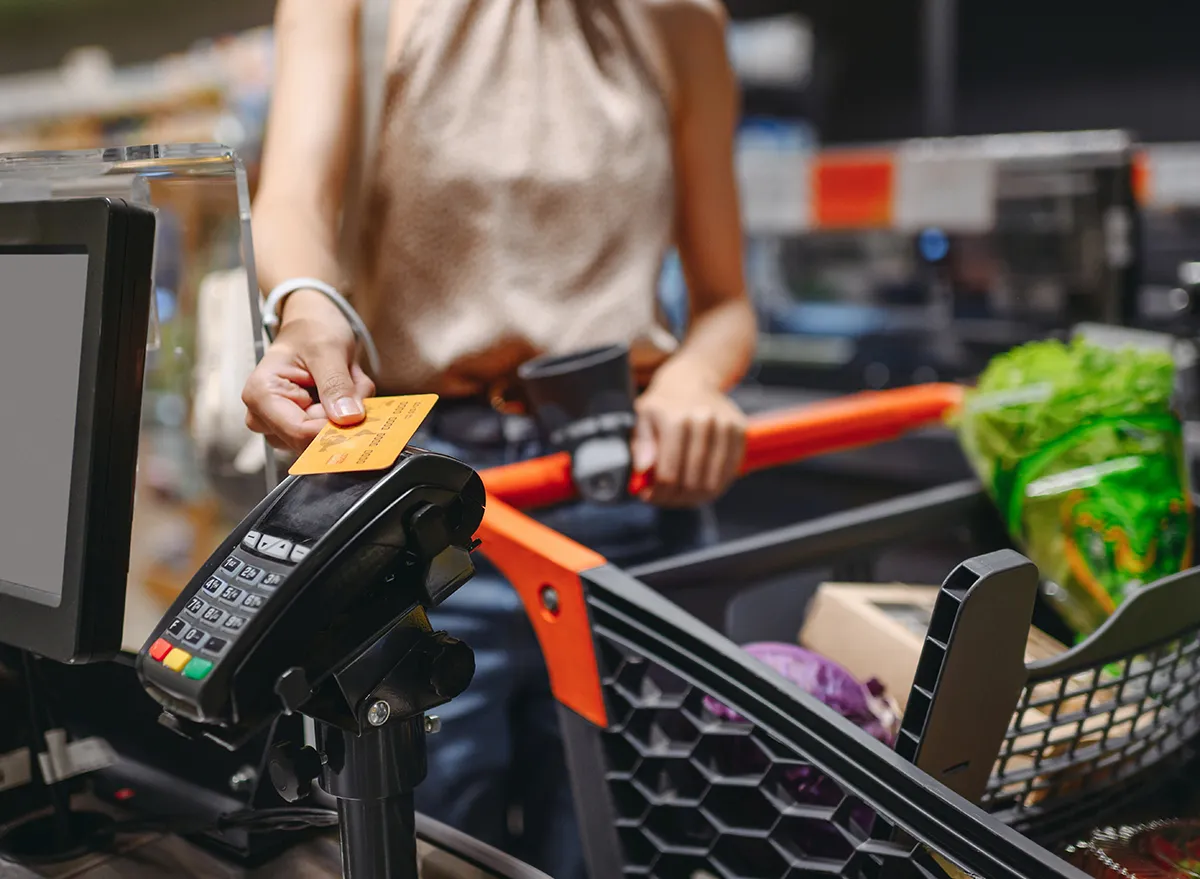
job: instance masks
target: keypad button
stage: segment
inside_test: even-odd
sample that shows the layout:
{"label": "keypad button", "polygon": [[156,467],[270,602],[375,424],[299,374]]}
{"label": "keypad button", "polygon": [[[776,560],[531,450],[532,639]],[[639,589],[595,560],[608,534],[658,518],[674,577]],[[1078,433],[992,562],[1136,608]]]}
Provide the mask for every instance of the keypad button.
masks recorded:
{"label": "keypad button", "polygon": [[257,550],[260,554],[276,559],[287,560],[293,549],[292,541],[268,535],[264,535],[260,540]]}
{"label": "keypad button", "polygon": [[171,624],[168,629],[168,632],[172,635],[177,637],[181,636],[183,632],[187,630],[188,626],[187,622],[183,619],[177,618]]}
{"label": "keypad button", "polygon": [[205,632],[197,628],[192,628],[183,638],[184,642],[194,646],[198,645],[203,641],[206,636]]}
{"label": "keypad button", "polygon": [[239,570],[242,565],[242,561],[235,556],[229,556],[222,564],[222,569],[228,572],[233,573]]}
{"label": "keypad button", "polygon": [[193,596],[186,606],[186,612],[192,615],[200,615],[208,605],[199,597]]}
{"label": "keypad button", "polygon": [[277,573],[268,573],[259,585],[271,589],[278,587],[284,580],[284,575]]}
{"label": "keypad button", "polygon": [[150,657],[156,662],[160,662],[174,649],[172,644],[164,639],[158,638],[151,646],[149,650]]}
{"label": "keypad button", "polygon": [[203,650],[207,653],[218,655],[228,646],[228,640],[213,636],[208,639],[203,646]]}
{"label": "keypad button", "polygon": [[265,602],[265,598],[262,596],[254,594],[247,594],[242,603],[242,607],[249,610],[256,610],[262,607]]}
{"label": "keypad button", "polygon": [[239,572],[238,577],[239,581],[245,581],[252,584],[263,572],[261,568],[248,565]]}
{"label": "keypad button", "polygon": [[218,595],[225,586],[224,582],[220,579],[216,577],[210,577],[202,587],[205,592],[211,595]]}
{"label": "keypad button", "polygon": [[242,590],[236,587],[230,586],[222,593],[221,598],[222,601],[233,604],[238,602],[244,594]]}
{"label": "keypad button", "polygon": [[262,535],[260,532],[251,530],[245,535],[242,542],[243,546],[249,549],[255,549]]}
{"label": "keypad button", "polygon": [[296,545],[292,550],[290,556],[290,562],[297,563],[304,559],[310,553],[310,548],[302,545]]}
{"label": "keypad button", "polygon": [[226,616],[226,611],[216,607],[210,607],[203,615],[203,620],[215,626],[220,624]]}
{"label": "keypad button", "polygon": [[163,660],[163,664],[167,667],[176,672],[181,672],[192,659],[191,654],[184,650],[177,648],[173,648]]}
{"label": "keypad button", "polygon": [[231,616],[223,623],[223,628],[228,630],[235,631],[240,630],[246,622],[245,618],[237,616]]}
{"label": "keypad button", "polygon": [[190,679],[199,681],[204,679],[211,671],[214,665],[211,661],[199,658],[192,658],[183,671],[184,676]]}

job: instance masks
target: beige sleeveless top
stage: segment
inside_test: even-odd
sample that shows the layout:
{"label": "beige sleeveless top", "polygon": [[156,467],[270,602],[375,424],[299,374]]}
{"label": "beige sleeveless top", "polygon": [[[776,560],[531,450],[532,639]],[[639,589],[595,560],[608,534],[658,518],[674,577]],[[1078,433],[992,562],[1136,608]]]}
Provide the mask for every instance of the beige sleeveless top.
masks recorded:
{"label": "beige sleeveless top", "polygon": [[382,368],[376,379],[381,393],[435,392],[456,397],[491,392],[531,356],[618,342],[630,343],[638,369],[652,368],[675,343],[661,324],[655,289],[675,218],[671,128],[654,39],[637,0],[397,0],[419,4],[387,80],[374,159],[363,195],[362,231],[353,299],[380,348]]}

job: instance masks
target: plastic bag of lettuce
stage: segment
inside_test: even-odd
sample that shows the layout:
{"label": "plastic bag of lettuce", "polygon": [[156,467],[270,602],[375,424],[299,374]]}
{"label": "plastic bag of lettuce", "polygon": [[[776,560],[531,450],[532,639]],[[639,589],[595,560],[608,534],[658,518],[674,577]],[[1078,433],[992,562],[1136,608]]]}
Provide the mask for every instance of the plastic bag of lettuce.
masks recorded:
{"label": "plastic bag of lettuce", "polygon": [[1046,578],[1049,595],[1066,621],[1083,635],[1096,630],[1133,588],[1191,566],[1193,513],[1181,422],[1171,407],[1175,370],[1170,354],[1131,347],[1116,350],[1078,339],[1070,343],[1043,341],[1024,345],[994,359],[966,398],[957,425],[966,455],[997,504],[1013,537]]}

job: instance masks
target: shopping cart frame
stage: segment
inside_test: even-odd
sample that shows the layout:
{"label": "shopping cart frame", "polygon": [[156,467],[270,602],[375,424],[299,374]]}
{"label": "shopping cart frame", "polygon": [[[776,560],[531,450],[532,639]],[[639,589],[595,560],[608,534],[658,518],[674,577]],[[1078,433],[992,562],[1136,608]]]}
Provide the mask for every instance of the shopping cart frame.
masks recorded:
{"label": "shopping cart frame", "polygon": [[[701,569],[745,577],[785,571],[797,564],[843,556],[865,542],[898,541],[946,517],[987,515],[986,500],[975,483],[959,483],[647,565],[629,573],[517,510],[568,501],[572,496],[568,458],[560,455],[483,472],[490,499],[480,535],[483,551],[517,588],[539,639],[557,701],[588,866],[592,877],[645,876],[672,877],[699,868],[723,877],[768,875],[737,861],[743,843],[766,857],[780,876],[946,875],[950,865],[988,879],[1081,878],[1074,868],[1001,823],[752,658],[731,642],[678,607],[663,594]],[[648,662],[689,683],[674,709],[703,693],[736,710],[753,728],[757,748],[780,755],[787,766],[819,772],[842,792],[838,802],[822,808],[787,802],[774,826],[823,826],[837,833],[837,857],[816,857],[754,831],[725,828],[720,818],[704,813],[705,838],[696,844],[662,841],[639,825],[657,811],[679,818],[727,783],[701,768],[707,786],[700,795],[635,804],[632,813],[617,806],[614,790],[647,790],[613,766],[612,738],[642,709],[625,700],[620,679],[630,668],[640,675]],[[962,400],[960,387],[934,385],[859,395],[756,419],[749,428],[745,472],[890,439],[941,419]],[[866,830],[853,816],[865,804],[876,817]],[[1015,552],[990,560],[1001,574]],[[653,851],[632,852],[629,844],[645,838]],[[632,762],[638,767],[655,758],[652,747]]]}

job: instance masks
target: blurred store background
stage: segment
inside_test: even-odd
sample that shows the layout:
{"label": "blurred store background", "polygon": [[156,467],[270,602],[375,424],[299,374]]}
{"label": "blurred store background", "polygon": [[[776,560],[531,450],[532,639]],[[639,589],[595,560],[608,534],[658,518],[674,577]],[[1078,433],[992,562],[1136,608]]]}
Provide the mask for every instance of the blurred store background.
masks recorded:
{"label": "blurred store background", "polygon": [[[747,272],[763,331],[758,365],[741,398],[749,409],[864,389],[970,377],[996,352],[1033,337],[1065,333],[1079,322],[1103,322],[1194,335],[1190,287],[1200,284],[1200,65],[1194,43],[1200,28],[1200,7],[1174,0],[1061,2],[964,3],[957,0],[729,0],[731,54],[743,87],[744,116],[737,157],[747,241]],[[251,193],[270,95],[272,0],[0,0],[0,153],[173,143],[219,143],[238,151]],[[161,604],[167,600],[262,490],[262,473],[237,448],[199,449],[195,414],[208,366],[197,329],[206,305],[231,295],[227,270],[241,234],[237,192],[230,187],[176,186],[154,201],[163,209],[158,260],[160,345],[151,357],[139,498],[134,580]],[[890,456],[891,482],[928,480],[926,470],[965,464],[916,444],[910,457]],[[682,275],[673,259],[663,270],[662,296],[669,313],[682,325]],[[862,502],[844,483],[824,501],[808,471],[803,477],[813,504]],[[747,533],[762,528],[769,507],[752,503],[730,520]],[[242,346],[251,357],[253,340],[244,320]]]}

